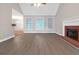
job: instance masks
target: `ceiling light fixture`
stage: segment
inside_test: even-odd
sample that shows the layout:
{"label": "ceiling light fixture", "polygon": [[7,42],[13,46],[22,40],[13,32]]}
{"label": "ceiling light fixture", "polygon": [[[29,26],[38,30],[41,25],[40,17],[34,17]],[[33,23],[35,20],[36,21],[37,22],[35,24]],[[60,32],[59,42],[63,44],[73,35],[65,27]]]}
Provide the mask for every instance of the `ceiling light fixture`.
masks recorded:
{"label": "ceiling light fixture", "polygon": [[39,7],[43,5],[46,5],[46,3],[35,3],[33,4],[32,5],[32,6]]}
{"label": "ceiling light fixture", "polygon": [[34,3],[35,8],[36,7],[40,7],[41,5],[41,3]]}

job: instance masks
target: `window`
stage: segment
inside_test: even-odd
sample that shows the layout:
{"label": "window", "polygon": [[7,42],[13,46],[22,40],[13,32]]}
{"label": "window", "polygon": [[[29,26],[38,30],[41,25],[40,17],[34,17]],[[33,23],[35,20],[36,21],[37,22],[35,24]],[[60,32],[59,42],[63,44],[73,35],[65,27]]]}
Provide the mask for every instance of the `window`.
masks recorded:
{"label": "window", "polygon": [[35,26],[36,30],[44,30],[44,19],[42,18],[37,18],[35,24],[36,28]]}
{"label": "window", "polygon": [[54,27],[55,23],[54,18],[51,16],[27,16],[24,21],[24,28],[25,26],[24,30],[28,32],[36,32],[34,33],[39,32],[45,32],[52,33],[55,29],[54,30],[55,25]]}
{"label": "window", "polygon": [[27,26],[27,30],[32,30],[32,19],[31,18],[27,18],[26,25]]}
{"label": "window", "polygon": [[53,22],[52,17],[48,17],[48,29],[50,29],[51,31],[52,27]]}

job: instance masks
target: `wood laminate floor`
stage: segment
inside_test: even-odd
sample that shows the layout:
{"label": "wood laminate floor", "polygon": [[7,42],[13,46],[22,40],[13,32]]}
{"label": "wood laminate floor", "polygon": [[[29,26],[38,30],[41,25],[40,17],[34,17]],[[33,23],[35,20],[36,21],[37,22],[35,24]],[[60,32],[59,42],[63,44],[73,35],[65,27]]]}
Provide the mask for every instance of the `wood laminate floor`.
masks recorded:
{"label": "wood laminate floor", "polygon": [[0,54],[3,55],[74,55],[79,54],[79,49],[74,48],[72,47],[64,41],[62,37],[56,34],[49,34],[43,33],[39,34],[38,32],[38,34],[32,33],[28,34],[30,33],[26,34],[23,34],[18,36],[13,39],[8,40],[4,42],[0,43]]}

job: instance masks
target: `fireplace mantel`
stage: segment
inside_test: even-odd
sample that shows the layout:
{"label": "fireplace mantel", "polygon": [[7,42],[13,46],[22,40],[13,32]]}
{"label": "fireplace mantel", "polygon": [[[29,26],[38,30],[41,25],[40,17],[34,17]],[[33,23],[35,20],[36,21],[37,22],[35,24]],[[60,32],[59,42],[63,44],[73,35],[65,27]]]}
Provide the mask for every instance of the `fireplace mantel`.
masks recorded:
{"label": "fireplace mantel", "polygon": [[[75,46],[79,48],[79,26],[65,26],[65,36],[67,41]],[[68,33],[68,29],[72,29],[76,30],[78,34],[77,33],[78,37],[76,40],[75,39],[70,37],[66,34],[68,34],[67,31]]]}

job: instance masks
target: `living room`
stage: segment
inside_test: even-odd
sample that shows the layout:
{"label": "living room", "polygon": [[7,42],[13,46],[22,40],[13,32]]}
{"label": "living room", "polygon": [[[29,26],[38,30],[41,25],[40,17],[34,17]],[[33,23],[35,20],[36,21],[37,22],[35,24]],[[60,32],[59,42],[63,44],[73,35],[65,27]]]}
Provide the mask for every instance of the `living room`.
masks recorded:
{"label": "living room", "polygon": [[0,16],[1,14],[0,19],[1,19],[0,22],[0,53],[2,55],[9,55],[7,54],[14,55],[20,55],[18,54],[23,55],[69,55],[67,54],[72,55],[78,55],[79,53],[79,49],[78,51],[79,47],[79,3],[0,3]]}

